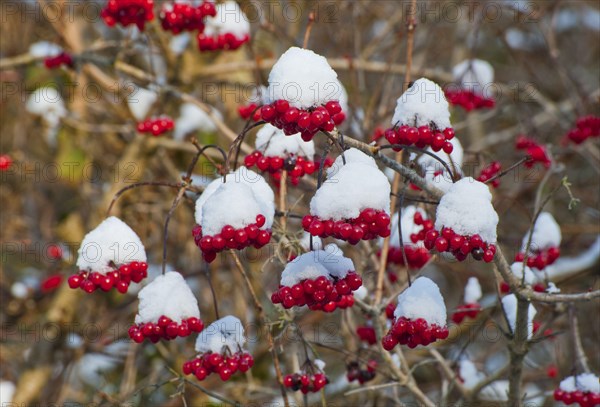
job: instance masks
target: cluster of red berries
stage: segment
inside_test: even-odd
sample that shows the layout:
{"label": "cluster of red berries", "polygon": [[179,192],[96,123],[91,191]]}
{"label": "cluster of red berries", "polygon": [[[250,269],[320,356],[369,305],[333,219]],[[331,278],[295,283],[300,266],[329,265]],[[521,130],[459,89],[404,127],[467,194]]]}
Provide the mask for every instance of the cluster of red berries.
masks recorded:
{"label": "cluster of red berries", "polygon": [[200,382],[213,373],[218,373],[222,381],[226,381],[230,379],[232,375],[239,371],[243,373],[249,370],[254,365],[254,359],[249,353],[239,352],[229,356],[217,353],[207,352],[192,360],[184,363],[182,368],[184,375],[189,375],[193,374]]}
{"label": "cluster of red berries", "polygon": [[[414,145],[419,148],[423,148],[430,146],[434,152],[438,152],[442,150],[449,155],[453,150],[453,145],[449,140],[453,139],[455,135],[454,129],[450,127],[440,130],[432,126],[428,126],[412,127],[405,124],[400,126],[387,129],[384,134],[389,143],[395,145],[404,145],[409,146]],[[393,149],[400,152],[400,147]]]}
{"label": "cluster of red berries", "polygon": [[441,233],[435,230],[431,230],[426,233],[424,244],[427,249],[436,249],[439,253],[448,252],[452,253],[458,261],[464,261],[470,253],[475,260],[482,260],[488,263],[493,261],[496,251],[495,245],[484,242],[482,238],[477,234],[470,236],[463,236],[455,233],[451,228],[443,227]]}
{"label": "cluster of red berries", "polygon": [[[560,255],[560,249],[557,247],[551,247],[544,250],[536,250],[533,254],[528,256],[527,261],[527,266],[531,268],[535,268],[539,270],[543,269],[547,266],[553,264],[557,260]],[[525,255],[522,251],[516,254],[515,259],[516,262],[523,262]]]}
{"label": "cluster of red berries", "polygon": [[216,17],[216,9],[214,3],[206,1],[196,7],[187,3],[176,2],[171,4],[167,7],[163,7],[159,16],[162,27],[165,31],[170,31],[174,34],[178,34],[184,31],[190,31],[199,30],[201,33],[204,29],[204,21],[205,17]]}
{"label": "cluster of red berries", "polygon": [[301,133],[302,139],[309,142],[319,130],[329,132],[344,121],[346,117],[342,111],[342,107],[338,101],[329,101],[324,105],[306,110],[300,109],[290,106],[286,100],[278,100],[268,105],[262,106],[261,111],[261,116],[263,120],[284,131],[285,135],[292,135],[297,133]]}
{"label": "cluster of red berries", "polygon": [[466,90],[446,90],[445,95],[447,99],[450,104],[460,106],[468,112],[476,109],[491,108],[495,107],[495,100],[492,98],[488,98],[484,97],[479,94],[472,91]]}
{"label": "cluster of red berries", "polygon": [[[287,157],[273,156],[269,157],[265,156],[259,151],[255,151],[244,158],[244,163],[247,168],[255,166],[261,171],[267,171],[272,174],[277,182],[281,180],[281,174],[284,169],[289,172],[290,182],[294,185],[298,185],[300,179],[306,174],[311,175],[318,169],[318,163],[301,156],[291,155]],[[329,159],[329,167],[333,161]]]}
{"label": "cluster of red berries", "polygon": [[168,131],[172,130],[174,127],[174,121],[168,117],[164,116],[157,118],[151,118],[146,120],[142,122],[137,124],[137,131],[140,133],[150,133],[156,137],[161,135]]}
{"label": "cluster of red berries", "polygon": [[70,54],[62,51],[59,55],[52,57],[48,57],[44,59],[44,63],[45,67],[49,69],[53,69],[61,66],[62,65],[69,67],[73,67],[73,60]]}
{"label": "cluster of red berries", "polygon": [[13,162],[12,158],[8,155],[6,154],[2,154],[4,155],[0,155],[0,171],[4,171],[9,169],[11,166]]}
{"label": "cluster of red berries", "polygon": [[586,116],[578,119],[576,123],[576,127],[570,131],[567,135],[567,139],[577,144],[581,144],[582,143],[589,138],[594,137],[600,137],[600,117],[594,116]]}
{"label": "cluster of red berries", "polygon": [[112,27],[118,23],[125,27],[134,24],[138,27],[139,30],[144,30],[145,22],[153,20],[154,16],[153,7],[153,0],[109,0],[106,6],[101,12],[101,16],[107,25]]}
{"label": "cluster of red berries", "polygon": [[222,229],[220,234],[203,236],[201,225],[196,225],[193,229],[192,233],[195,242],[202,252],[203,258],[210,263],[216,258],[216,254],[226,249],[234,249],[241,250],[247,247],[253,246],[258,249],[266,245],[271,240],[271,231],[259,229],[266,223],[266,218],[261,214],[256,215],[256,222],[243,228],[236,229],[230,225],[225,225]]}
{"label": "cluster of red berries", "polygon": [[88,293],[93,293],[98,287],[106,292],[110,291],[114,286],[120,294],[126,293],[131,282],[138,283],[147,277],[148,264],[144,262],[130,262],[132,263],[122,265],[113,271],[103,274],[96,272],[88,272],[81,269],[78,274],[73,275],[68,278],[68,283],[70,288],[75,289],[79,288]]}
{"label": "cluster of red berries", "polygon": [[142,343],[145,339],[149,339],[153,343],[157,343],[160,339],[171,340],[180,337],[186,337],[193,333],[199,333],[205,328],[202,320],[195,317],[191,317],[178,323],[170,318],[162,315],[156,323],[149,322],[131,326],[128,331],[129,336],[135,343]]}
{"label": "cluster of red berries", "polygon": [[55,274],[46,278],[40,285],[40,289],[42,293],[47,293],[52,291],[56,289],[62,283],[63,277],[63,276],[59,274]]}
{"label": "cluster of red berries", "polygon": [[[413,245],[404,245],[404,252],[406,255],[406,259],[410,268],[418,269],[422,267],[430,260],[431,256],[428,250],[422,247],[414,246],[420,241],[424,241],[427,232],[434,229],[433,221],[424,218],[420,212],[416,211],[413,217],[414,224],[423,227],[416,233],[410,234],[410,238]],[[388,254],[388,263],[404,265],[404,256],[401,247],[390,247]],[[378,254],[380,257],[380,252]]]}
{"label": "cluster of red berries", "polygon": [[258,104],[254,103],[249,104],[238,107],[238,112],[240,116],[243,120],[247,120],[251,117],[254,122],[258,122],[261,118],[261,109]]}
{"label": "cluster of red berries", "polygon": [[385,133],[385,129],[381,127],[376,127],[371,137],[371,142],[375,142],[384,137]]}
{"label": "cluster of red berries", "polygon": [[[490,163],[487,167],[483,168],[477,180],[483,183],[487,182],[489,180],[498,174],[501,170],[501,163],[497,161],[493,161],[495,162]],[[500,178],[496,178],[491,183],[492,187],[497,188],[500,184]]]}
{"label": "cluster of red berries", "polygon": [[305,279],[291,287],[287,286],[280,286],[278,290],[272,294],[271,298],[272,304],[282,304],[284,308],[288,309],[294,306],[302,306],[306,305],[312,310],[322,310],[326,312],[332,312],[339,308],[343,309],[350,307],[354,304],[354,298],[352,292],[357,290],[362,284],[362,280],[360,276],[354,272],[350,272],[342,279],[329,280],[326,276],[321,276],[315,279]]}
{"label": "cluster of red berries", "polygon": [[529,159],[525,163],[526,168],[531,168],[537,162],[543,164],[546,168],[550,167],[551,163],[545,147],[539,144],[532,139],[528,138],[524,136],[518,136],[516,143],[516,149],[525,151]]}
{"label": "cluster of red berries", "polygon": [[353,245],[357,244],[360,240],[370,240],[379,237],[387,237],[391,234],[390,225],[390,217],[386,212],[369,208],[362,211],[357,218],[337,221],[329,220],[323,220],[316,216],[308,215],[304,216],[302,220],[302,225],[305,231],[314,236],[318,236],[322,238],[330,236],[342,240],[347,241]]}
{"label": "cluster of red berries", "polygon": [[221,34],[214,36],[209,36],[203,33],[199,33],[197,37],[198,46],[200,51],[232,50],[236,50],[251,39],[248,34],[241,37],[237,37],[232,33]]}
{"label": "cluster of red berries", "polygon": [[[532,287],[532,289],[536,292],[542,293],[546,291],[546,287],[544,283],[538,282],[539,283],[535,283]],[[500,285],[500,289],[501,293],[506,294],[510,292],[510,287],[508,283],[504,281],[502,281]]]}
{"label": "cluster of red berries", "polygon": [[356,380],[361,384],[369,381],[374,379],[376,375],[376,371],[377,363],[375,360],[370,360],[365,367],[361,367],[360,363],[357,361],[353,361],[347,364],[347,378],[350,383]]}
{"label": "cluster of red berries", "polygon": [[361,341],[368,343],[370,345],[374,345],[376,342],[376,334],[374,328],[371,326],[361,326],[357,327],[356,332]]}
{"label": "cluster of red berries", "polygon": [[556,401],[560,401],[567,405],[578,403],[582,407],[592,407],[600,405],[600,394],[591,392],[583,392],[579,390],[571,392],[567,392],[559,388],[554,391],[553,396]]}
{"label": "cluster of red berries", "polygon": [[304,395],[310,392],[316,393],[326,386],[330,382],[324,373],[318,373],[309,375],[305,373],[295,373],[291,375],[286,375],[283,382],[285,387],[290,388],[294,391],[300,390]]}
{"label": "cluster of red berries", "polygon": [[468,318],[475,319],[481,310],[480,304],[476,303],[468,303],[458,307],[456,311],[452,317],[452,321],[457,324],[460,324],[464,319],[468,317]]}
{"label": "cluster of red berries", "polygon": [[419,318],[415,320],[408,319],[404,317],[399,317],[393,324],[392,328],[382,340],[382,344],[385,350],[391,351],[399,342],[402,345],[407,345],[412,349],[419,345],[425,346],[439,339],[444,341],[448,336],[449,332],[446,327],[441,327],[436,324],[430,325],[425,319]]}

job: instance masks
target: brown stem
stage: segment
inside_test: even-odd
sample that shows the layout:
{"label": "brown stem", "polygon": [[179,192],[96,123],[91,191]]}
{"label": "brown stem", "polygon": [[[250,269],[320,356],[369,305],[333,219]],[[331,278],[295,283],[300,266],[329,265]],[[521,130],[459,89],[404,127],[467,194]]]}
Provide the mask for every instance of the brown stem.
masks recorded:
{"label": "brown stem", "polygon": [[148,182],[141,182],[130,185],[125,187],[120,190],[114,195],[106,212],[106,216],[108,217],[114,204],[118,200],[121,195],[129,190],[139,187],[146,186],[162,186],[174,188],[180,188],[182,184],[177,184],[165,182],[155,181]]}
{"label": "brown stem", "polygon": [[309,14],[308,18],[308,22],[303,41],[303,48],[306,49],[308,45],[308,43],[315,20],[315,12],[311,11]]}
{"label": "brown stem", "polygon": [[[288,172],[284,169],[281,174],[279,189],[279,211],[285,214],[286,211],[287,180]],[[280,220],[282,231],[284,235],[286,230],[287,224],[287,216],[282,216]]]}

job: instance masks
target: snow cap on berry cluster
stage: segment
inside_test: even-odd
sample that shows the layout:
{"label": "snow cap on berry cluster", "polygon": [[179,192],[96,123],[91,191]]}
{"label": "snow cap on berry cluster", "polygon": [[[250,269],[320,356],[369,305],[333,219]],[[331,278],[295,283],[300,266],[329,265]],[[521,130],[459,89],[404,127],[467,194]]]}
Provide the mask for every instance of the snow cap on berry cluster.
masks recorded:
{"label": "snow cap on berry cluster", "polygon": [[446,326],[447,319],[446,308],[443,298],[438,286],[430,279],[426,277],[419,277],[403,292],[398,297],[397,305],[393,315],[396,318],[404,317],[411,320],[422,318],[430,324],[436,324],[441,327]]}
{"label": "snow cap on berry cluster", "polygon": [[268,94],[270,100],[287,100],[291,106],[302,109],[323,105],[332,100],[339,100],[342,92],[336,73],[330,66],[326,59],[310,50],[294,47],[290,47],[278,60],[273,67],[268,78],[269,82]]}
{"label": "snow cap on berry cluster", "polygon": [[[411,240],[409,235],[418,233],[423,226],[414,224],[414,216],[416,212],[419,212],[424,220],[428,219],[427,213],[424,210],[413,205],[410,205],[402,209],[401,224],[403,246],[410,246],[423,247],[423,243],[421,240],[415,244]],[[395,247],[400,247],[400,242],[398,230],[398,215],[396,212],[392,218],[391,225],[390,246]],[[382,238],[380,242],[384,242]]]}
{"label": "snow cap on berry cluster", "polygon": [[307,142],[302,139],[300,133],[288,136],[281,130],[270,124],[265,124],[257,134],[255,145],[257,150],[267,157],[285,157],[290,154],[305,157],[312,161],[315,151],[313,140]]}
{"label": "snow cap on berry cluster", "polygon": [[484,184],[470,177],[466,177],[453,184],[441,199],[436,212],[435,230],[441,231],[442,227],[446,227],[451,228],[456,233],[463,236],[471,236],[475,234],[479,234],[483,241],[489,244],[495,243],[497,238],[496,229],[499,218],[491,202],[492,196],[488,187]]}
{"label": "snow cap on berry cluster", "polygon": [[479,281],[476,277],[470,277],[465,287],[464,296],[464,300],[466,304],[472,304],[477,303],[482,296],[482,290]]}
{"label": "snow cap on berry cluster", "polygon": [[584,373],[577,376],[570,376],[561,381],[559,387],[562,390],[566,392],[574,392],[579,390],[584,393],[589,392],[597,394],[600,394],[600,382],[598,376],[592,373]]}
{"label": "snow cap on berry cluster", "polygon": [[135,86],[133,91],[127,96],[127,102],[130,110],[132,114],[138,121],[142,121],[146,117],[149,112],[151,108],[158,98],[158,94],[153,90],[151,90]]}
{"label": "snow cap on berry cluster", "polygon": [[[191,103],[185,103],[180,106],[179,116],[175,121],[173,137],[177,140],[182,140],[185,135],[194,131],[211,132],[216,132],[217,128],[212,118],[203,110],[195,104]],[[218,119],[222,119],[222,114],[216,109],[212,107],[211,111]]]}
{"label": "snow cap on berry cluster", "polygon": [[[441,162],[426,154],[422,154],[416,162],[424,169],[424,178],[442,191],[447,192],[453,184],[452,176],[448,172]],[[448,167],[453,172],[462,175],[462,168],[464,151],[459,139],[455,137],[449,141],[453,147],[453,151],[449,154],[441,152],[435,153],[431,147],[426,148],[429,153],[436,154]]]}
{"label": "snow cap on berry cluster", "polygon": [[[547,212],[542,212],[538,217],[534,226],[531,240],[530,251],[545,250],[551,247],[559,247],[561,242],[562,237],[560,227],[552,215]],[[523,238],[521,251],[525,251],[527,247],[530,231],[528,231]]]}
{"label": "snow cap on berry cluster", "polygon": [[35,58],[44,58],[55,57],[61,54],[63,50],[60,46],[54,43],[46,41],[40,41],[30,45],[28,51],[31,56]]}
{"label": "snow cap on berry cluster", "polygon": [[348,272],[356,270],[352,260],[343,256],[342,250],[336,244],[329,244],[322,250],[317,250],[306,253],[299,256],[287,264],[282,274],[280,285],[290,287],[305,279],[309,279],[313,280],[323,275],[331,281],[334,277],[341,279],[345,278]]}
{"label": "snow cap on berry cluster", "polygon": [[[311,236],[309,232],[304,231],[302,236],[299,242],[301,247],[306,251],[310,251],[311,249]],[[312,236],[312,249],[317,250],[322,250],[323,246],[323,244],[321,238],[317,236]]]}
{"label": "snow cap on berry cluster", "polygon": [[417,81],[399,97],[392,121],[392,125],[406,125],[416,127],[434,125],[440,130],[451,127],[450,118],[449,106],[442,88],[431,80],[422,78]]}
{"label": "snow cap on berry cluster", "polygon": [[195,350],[199,353],[211,352],[221,354],[228,348],[231,353],[236,353],[242,348],[246,341],[244,331],[244,327],[241,321],[237,318],[233,316],[225,316],[209,325],[201,332],[196,341]]}
{"label": "snow cap on berry cluster", "polygon": [[464,358],[459,361],[459,374],[463,381],[463,384],[466,389],[471,389],[475,387],[480,382],[485,379],[485,375],[481,372],[479,372],[477,368],[473,362],[468,359]]}
{"label": "snow cap on berry cluster", "polygon": [[356,219],[362,210],[369,208],[389,213],[390,203],[390,184],[388,178],[378,168],[374,162],[370,162],[365,154],[355,149],[351,149],[343,153],[346,157],[346,165],[339,165],[338,159],[334,165],[337,169],[333,176],[329,177],[317,191],[310,203],[310,213],[322,219],[330,219],[335,221],[345,219]]}
{"label": "snow cap on berry cluster", "polygon": [[494,82],[494,70],[491,64],[486,61],[478,59],[472,59],[470,60],[466,60],[453,67],[452,73],[455,81],[459,83],[463,89],[471,91],[478,94],[483,94],[487,87],[488,87]]}
{"label": "snow cap on berry cluster", "polygon": [[228,33],[232,34],[238,39],[250,34],[250,24],[248,18],[235,1],[226,1],[216,5],[216,17],[207,19],[205,27],[204,34],[208,36],[215,36]]}
{"label": "snow cap on berry cluster", "polygon": [[262,176],[244,167],[240,167],[236,172],[226,175],[226,182],[219,178],[211,182],[196,202],[195,217],[196,223],[202,226],[203,235],[217,235],[225,225],[230,225],[237,229],[245,227],[256,222],[256,216],[261,213],[266,219],[265,225],[260,229],[268,229],[272,226],[275,211],[274,200],[274,193]]}
{"label": "snow cap on berry cluster", "polygon": [[181,274],[175,271],[171,271],[157,277],[142,289],[138,294],[139,304],[138,313],[135,318],[135,324],[151,323],[156,323],[161,316],[165,316],[178,323],[193,317],[200,318],[200,313],[197,300],[193,293]]}
{"label": "snow cap on berry cluster", "polygon": [[85,236],[78,251],[77,267],[82,270],[104,274],[114,270],[113,264],[117,267],[124,264],[128,264],[135,261],[140,262],[147,262],[145,249],[139,237],[130,227],[117,217],[111,216],[103,221],[103,222]]}
{"label": "snow cap on berry cluster", "polygon": [[[506,315],[511,331],[514,335],[516,325],[517,315],[517,297],[513,294],[509,294],[502,299],[502,306]],[[529,304],[528,313],[528,321],[527,325],[528,335],[528,339],[532,337],[533,333],[533,320],[537,312],[535,308],[532,304]]]}
{"label": "snow cap on berry cluster", "polygon": [[534,284],[536,282],[537,278],[535,274],[529,266],[522,267],[525,265],[521,262],[514,262],[511,266],[511,270],[514,275],[521,281],[523,277],[523,269],[525,273],[525,284],[530,285]]}
{"label": "snow cap on berry cluster", "polygon": [[377,169],[377,165],[374,159],[355,148],[351,148],[345,151],[344,151],[343,155],[339,155],[335,160],[331,167],[326,170],[327,178],[333,178],[337,173],[341,169],[345,166],[344,161],[345,159],[346,164],[351,163],[359,163],[367,165]]}

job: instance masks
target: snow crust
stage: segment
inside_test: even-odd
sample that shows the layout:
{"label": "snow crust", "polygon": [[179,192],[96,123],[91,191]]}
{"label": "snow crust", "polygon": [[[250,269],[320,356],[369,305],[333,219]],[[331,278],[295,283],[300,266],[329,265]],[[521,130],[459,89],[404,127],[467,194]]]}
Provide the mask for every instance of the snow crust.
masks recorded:
{"label": "snow crust", "polygon": [[[423,241],[420,241],[415,244],[410,240],[410,235],[418,232],[423,227],[414,223],[414,214],[417,212],[421,213],[424,220],[428,219],[427,213],[424,210],[413,205],[410,205],[402,209],[401,225],[403,245],[408,246],[424,247]],[[390,246],[395,247],[400,247],[400,242],[398,230],[398,214],[396,213],[392,216],[391,225]],[[384,239],[380,239],[381,244]]]}
{"label": "snow crust", "polygon": [[134,91],[127,96],[127,100],[128,106],[133,116],[139,121],[144,120],[155,102],[158,98],[158,95],[155,91],[136,86],[134,86]]}
{"label": "snow crust", "polygon": [[561,381],[559,388],[564,391],[569,392],[573,392],[579,390],[585,393],[590,392],[600,394],[600,384],[598,376],[592,373],[584,373],[577,376],[570,376]]}
{"label": "snow crust", "polygon": [[61,54],[63,51],[62,47],[54,43],[46,41],[39,41],[30,45],[28,51],[31,56],[37,58],[44,58],[55,57]]}
{"label": "snow crust", "polygon": [[352,260],[343,256],[342,250],[334,244],[330,244],[323,250],[317,250],[300,255],[286,265],[281,277],[280,285],[290,287],[306,279],[315,279],[323,275],[331,281],[335,277],[342,279],[346,276],[348,272],[355,270],[354,264]]}
{"label": "snow crust", "polygon": [[225,316],[209,325],[201,332],[196,341],[195,350],[199,353],[211,352],[216,353],[223,353],[227,348],[234,353],[239,352],[246,342],[243,323],[237,317],[231,316]]}
{"label": "snow crust", "polygon": [[[514,262],[511,266],[511,270],[514,275],[521,281],[523,277],[523,262]],[[525,265],[525,282],[527,285],[531,285],[535,283],[537,279],[536,275],[531,268]]]}
{"label": "snow crust", "polygon": [[434,82],[425,78],[421,78],[413,83],[413,85],[402,94],[397,101],[397,105],[392,120],[392,125],[407,125],[417,127],[430,125],[432,123],[440,130],[451,127],[450,118],[449,106],[442,88]]}
{"label": "snow crust", "polygon": [[250,23],[247,17],[235,1],[226,1],[216,5],[216,16],[207,19],[205,27],[204,34],[208,36],[216,36],[221,34],[230,33],[234,35],[239,39],[250,34]]}
{"label": "snow crust", "polygon": [[331,219],[335,221],[345,219],[357,218],[362,210],[371,208],[389,213],[390,203],[390,193],[391,187],[388,178],[375,165],[367,164],[364,158],[354,160],[354,156],[367,155],[357,150],[353,153],[351,149],[346,152],[346,165],[340,166],[333,176],[329,176],[310,201],[310,213],[324,219]]}
{"label": "snow crust", "polygon": [[67,111],[63,99],[58,90],[52,87],[40,87],[33,92],[29,97],[26,104],[26,110],[30,113],[42,117],[52,128],[58,125],[61,119],[67,115]]}
{"label": "snow crust", "polygon": [[[552,215],[547,212],[541,212],[534,226],[530,249],[530,251],[541,250],[545,250],[551,247],[559,247],[562,239],[560,227]],[[525,252],[530,232],[528,231],[523,238],[521,251]]]}
{"label": "snow crust", "polygon": [[[426,151],[433,154],[437,155],[443,162],[447,164],[450,169],[454,171],[455,166],[457,173],[462,173],[462,167],[464,155],[464,150],[459,140],[455,137],[449,141],[453,146],[453,151],[449,154],[447,154],[442,151],[434,152],[432,148],[428,147]],[[433,172],[442,171],[447,172],[442,164],[437,160],[426,154],[422,154],[417,160],[418,164],[429,172],[430,169]]]}
{"label": "snow crust", "polygon": [[395,318],[404,317],[413,320],[420,318],[424,319],[430,324],[436,324],[442,327],[446,325],[447,320],[446,307],[441,293],[438,286],[430,279],[426,277],[419,277],[403,292],[398,297],[398,303],[394,313]]}
{"label": "snow crust", "polygon": [[135,318],[135,323],[138,324],[151,322],[156,323],[161,316],[165,316],[170,318],[175,322],[180,323],[185,319],[193,317],[200,318],[200,313],[197,300],[193,293],[181,274],[175,271],[171,271],[157,277],[150,283],[143,288],[138,294],[139,304],[138,313]]}
{"label": "snow crust", "polygon": [[[209,133],[218,131],[214,122],[208,114],[198,106],[192,103],[185,103],[180,106],[179,117],[175,120],[173,137],[177,140],[181,140],[189,133],[196,131],[200,131]],[[222,114],[218,110],[213,108],[212,113],[219,119],[223,119]]]}
{"label": "snow crust", "polygon": [[464,300],[466,304],[472,304],[477,303],[482,296],[482,291],[481,286],[477,277],[470,277],[467,282],[464,293]]}
{"label": "snow crust", "polygon": [[111,216],[103,221],[103,222],[85,236],[78,251],[77,267],[81,270],[85,270],[105,274],[113,270],[110,264],[113,263],[117,266],[135,261],[142,262],[146,262],[147,260],[145,249],[139,237],[130,227],[117,217]]}
{"label": "snow crust", "polygon": [[281,130],[270,124],[266,124],[257,133],[255,145],[257,150],[261,152],[264,156],[271,157],[276,156],[285,157],[291,154],[299,156],[305,157],[311,160],[314,158],[315,149],[313,141],[305,142],[301,137],[300,133],[288,136]]}
{"label": "snow crust", "polygon": [[247,226],[256,222],[256,216],[261,213],[266,219],[265,225],[261,229],[270,229],[274,219],[275,208],[274,199],[274,193],[262,176],[244,167],[240,167],[236,172],[226,175],[226,182],[219,178],[211,182],[196,202],[195,219],[197,224],[202,225],[203,235],[214,235],[220,233],[223,226],[230,225],[237,229]]}
{"label": "snow crust", "polygon": [[[511,331],[514,335],[516,325],[517,315],[517,297],[513,294],[509,294],[502,299],[502,306],[506,314],[507,318]],[[533,305],[529,303],[528,314],[528,339],[532,338],[533,332],[533,320],[537,312]]]}
{"label": "snow crust", "polygon": [[[300,245],[304,250],[309,251],[310,251],[310,233],[304,231],[300,240]],[[322,250],[323,248],[323,244],[321,238],[317,236],[313,236],[313,249],[316,250]]]}
{"label": "snow crust", "polygon": [[471,236],[478,233],[486,243],[495,243],[497,238],[496,229],[499,218],[491,203],[492,197],[488,187],[484,184],[470,177],[466,177],[453,184],[440,200],[436,213],[435,229],[439,231],[443,226],[452,228],[455,233]]}
{"label": "snow crust", "polygon": [[494,70],[491,64],[486,61],[479,59],[472,59],[470,60],[465,60],[453,67],[452,73],[453,73],[454,80],[461,84],[462,88],[469,90],[481,95],[488,92],[486,91],[488,87],[492,85],[494,80]]}
{"label": "snow crust", "polygon": [[268,94],[270,100],[286,100],[294,107],[303,109],[324,104],[331,100],[339,100],[341,93],[341,88],[336,73],[330,66],[326,59],[310,50],[295,47],[291,47],[282,55],[272,68],[268,79],[269,83]]}

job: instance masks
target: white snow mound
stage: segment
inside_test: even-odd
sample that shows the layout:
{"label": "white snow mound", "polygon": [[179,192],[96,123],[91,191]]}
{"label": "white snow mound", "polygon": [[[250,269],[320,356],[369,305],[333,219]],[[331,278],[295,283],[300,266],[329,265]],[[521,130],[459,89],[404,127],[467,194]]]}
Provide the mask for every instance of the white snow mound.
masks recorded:
{"label": "white snow mound", "polygon": [[256,149],[261,152],[264,156],[271,157],[277,156],[281,157],[285,157],[292,154],[297,156],[301,156],[313,160],[315,151],[314,141],[305,142],[301,137],[300,133],[288,136],[281,130],[270,124],[265,124],[257,134],[255,145]]}
{"label": "white snow mound", "polygon": [[269,99],[273,101],[282,99],[287,101],[294,107],[303,109],[324,104],[332,100],[339,100],[342,93],[340,83],[337,78],[337,74],[330,66],[326,59],[310,50],[294,47],[290,47],[277,61],[270,72],[268,93]]}
{"label": "white snow mound", "polygon": [[[506,314],[510,329],[514,334],[516,325],[517,315],[517,297],[513,294],[509,294],[502,299],[502,306]],[[532,337],[533,333],[533,320],[537,312],[535,308],[532,304],[529,304],[528,313],[528,339]]]}
{"label": "white snow mound", "polygon": [[156,323],[161,316],[165,316],[180,324],[184,320],[193,317],[200,318],[200,313],[197,300],[193,293],[181,274],[175,271],[171,271],[155,278],[152,282],[147,285],[138,293],[139,305],[138,313],[135,318],[135,323],[139,324],[151,322]]}
{"label": "white snow mound", "polygon": [[261,213],[266,219],[265,225],[261,229],[270,229],[274,219],[275,208],[273,192],[262,176],[244,167],[240,167],[237,171],[226,176],[226,182],[219,178],[211,182],[196,202],[195,217],[196,223],[202,226],[203,235],[217,235],[225,225],[230,225],[237,229],[247,226],[256,222],[256,216]]}
{"label": "white snow mound", "polygon": [[58,90],[52,87],[40,87],[33,92],[29,97],[26,104],[26,110],[30,113],[42,117],[50,126],[54,127],[58,125],[61,119],[67,115],[67,111],[63,99]]}
{"label": "white snow mound", "polygon": [[463,89],[471,91],[480,95],[485,95],[490,93],[488,87],[493,86],[494,76],[494,70],[491,64],[486,61],[478,59],[472,59],[470,60],[466,60],[453,67],[452,73],[455,81],[459,83]]}
{"label": "white snow mound", "polygon": [[155,102],[158,98],[158,95],[155,91],[135,86],[133,92],[127,96],[127,102],[130,110],[133,116],[139,121],[144,120]]}
{"label": "white snow mound", "polygon": [[[561,231],[559,225],[551,214],[547,212],[542,212],[538,217],[533,229],[533,233],[530,248],[530,252],[538,250],[545,250],[551,247],[559,247],[562,239]],[[530,232],[529,230],[523,238],[521,251],[523,252],[526,250]]]}
{"label": "white snow mound", "polygon": [[443,298],[438,286],[430,279],[426,277],[419,277],[403,292],[398,297],[398,302],[394,314],[395,318],[404,317],[413,320],[421,318],[427,321],[430,325],[435,324],[441,327],[446,326],[447,319],[446,308]]}
{"label": "white snow mound", "polygon": [[61,54],[63,50],[60,46],[54,43],[46,41],[40,41],[35,43],[34,43],[29,46],[29,53],[32,57],[39,58],[44,58],[55,57]]}
{"label": "white snow mound", "polygon": [[332,178],[340,169],[344,167],[344,159],[348,163],[359,163],[367,165],[377,169],[377,165],[374,159],[361,151],[355,148],[350,148],[343,153],[338,156],[334,162],[331,167],[328,168],[326,173],[328,178]]}
{"label": "white snow mound", "polygon": [[331,281],[334,277],[342,279],[351,271],[356,270],[352,260],[343,256],[342,250],[334,244],[330,244],[323,250],[317,250],[300,255],[286,265],[280,281],[280,285],[290,287],[306,279],[315,279],[323,275]]}
{"label": "white snow mound", "polygon": [[434,82],[425,78],[421,78],[413,83],[413,85],[402,94],[397,101],[397,105],[392,120],[392,125],[407,125],[415,127],[426,126],[432,124],[440,130],[451,127],[450,118],[449,106],[442,88]]}
{"label": "white snow mound", "polygon": [[228,33],[233,34],[236,38],[240,39],[246,35],[250,35],[250,23],[246,15],[235,1],[226,1],[216,5],[216,16],[207,19],[205,27],[204,34],[210,37]]}
{"label": "white snow mound", "polygon": [[209,325],[201,332],[196,341],[195,350],[199,353],[211,352],[216,353],[223,353],[227,348],[233,353],[240,351],[244,345],[246,341],[244,333],[244,327],[241,321],[237,318],[233,316],[226,316]]}
{"label": "white snow mound", "polygon": [[348,159],[354,154],[348,151],[347,163],[339,168],[335,174],[326,180],[313,197],[310,203],[310,213],[324,219],[331,219],[335,221],[345,219],[357,218],[362,210],[371,208],[389,213],[390,207],[390,193],[391,187],[388,178],[376,167],[359,160]]}
{"label": "white snow mound", "polygon": [[566,392],[573,392],[578,390],[584,392],[591,392],[596,394],[600,394],[600,382],[598,376],[592,373],[584,373],[577,376],[572,376],[568,377],[561,381],[559,388]]}
{"label": "white snow mound", "polygon": [[482,296],[482,290],[479,281],[476,277],[470,277],[467,282],[465,287],[464,298],[465,304],[472,304],[477,303]]}
{"label": "white snow mound", "polygon": [[[525,265],[525,284],[530,285],[534,284],[537,280],[537,276],[535,274],[532,269]],[[524,266],[522,262],[514,262],[511,266],[511,270],[514,275],[521,281],[523,277],[523,266]]]}
{"label": "white snow mound", "polygon": [[489,190],[488,186],[470,177],[466,177],[453,184],[440,200],[436,213],[435,229],[439,231],[445,226],[453,229],[454,232],[464,236],[470,236],[475,234],[479,234],[485,243],[495,243],[497,238],[496,229],[499,218],[491,202],[492,196]]}
{"label": "white snow mound", "polygon": [[103,221],[103,222],[85,236],[78,251],[78,257],[76,265],[79,269],[104,274],[113,270],[111,263],[117,266],[130,263],[134,261],[143,262],[147,261],[145,249],[139,237],[130,227],[117,217],[111,216]]}
{"label": "white snow mound", "polygon": [[[185,103],[180,106],[179,118],[175,119],[173,136],[175,140],[181,140],[188,134],[194,131],[198,131],[210,133],[217,131],[217,127],[211,117],[197,105],[192,103]],[[222,114],[216,109],[212,108],[212,112],[217,118],[222,120]]]}
{"label": "white snow mound", "polygon": [[[417,212],[421,213],[424,220],[428,219],[427,213],[424,210],[413,205],[410,205],[402,209],[401,225],[403,246],[409,246],[424,247],[422,240],[415,244],[410,240],[410,235],[417,233],[421,230],[422,226],[414,224],[414,214]],[[400,242],[398,230],[398,214],[396,212],[392,217],[391,224],[390,247],[400,247]],[[383,239],[380,239],[380,243],[383,244]]]}

